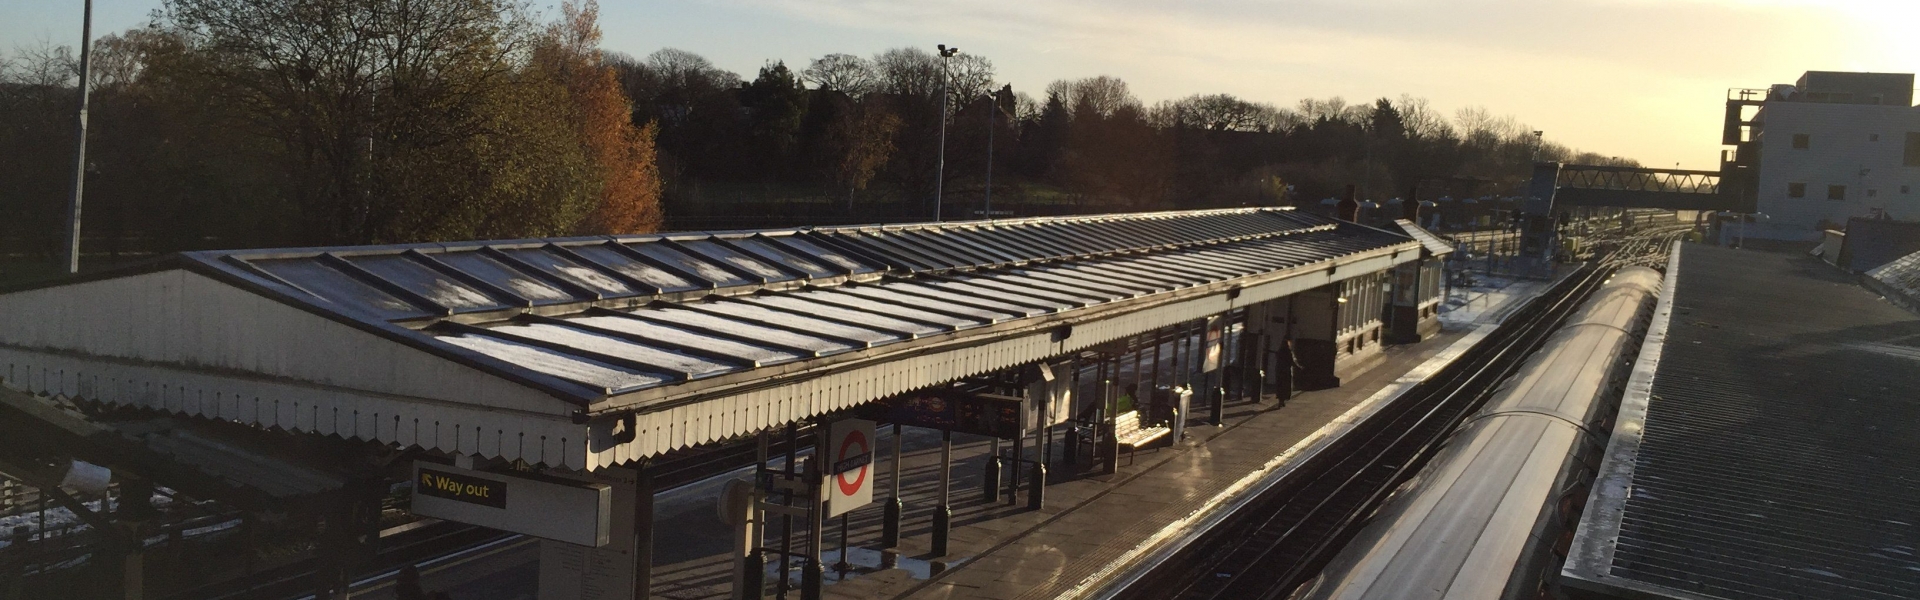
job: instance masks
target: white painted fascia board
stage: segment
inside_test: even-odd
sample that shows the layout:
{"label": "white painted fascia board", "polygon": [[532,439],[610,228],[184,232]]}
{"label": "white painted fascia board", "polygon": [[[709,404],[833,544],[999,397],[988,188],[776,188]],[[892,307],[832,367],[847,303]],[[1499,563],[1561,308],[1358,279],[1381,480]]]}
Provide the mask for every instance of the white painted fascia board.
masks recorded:
{"label": "white painted fascia board", "polygon": [[[534,413],[569,414],[578,408],[552,395],[430,352],[185,269],[173,269],[0,294],[0,348],[36,353],[71,355],[206,374],[261,378],[369,394],[483,406]],[[393,335],[423,335],[408,331],[396,331]]]}

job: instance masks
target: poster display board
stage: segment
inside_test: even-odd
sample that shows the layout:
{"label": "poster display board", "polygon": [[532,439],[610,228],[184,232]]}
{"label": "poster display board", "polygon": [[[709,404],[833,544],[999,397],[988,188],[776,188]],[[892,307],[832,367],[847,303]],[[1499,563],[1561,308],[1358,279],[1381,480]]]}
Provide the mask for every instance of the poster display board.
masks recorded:
{"label": "poster display board", "polygon": [[1209,373],[1218,370],[1221,366],[1225,319],[1219,316],[1207,317],[1204,344],[1204,359],[1201,371]]}
{"label": "poster display board", "polygon": [[540,543],[540,555],[537,599],[542,600],[634,600],[636,550],[635,545],[638,472],[623,467],[606,467],[581,476],[585,480],[603,484],[612,489],[610,536],[616,542],[594,547],[543,539]]}
{"label": "poster display board", "polygon": [[907,426],[921,427],[1013,439],[1025,433],[1031,419],[1025,398],[979,393],[969,393],[950,390],[928,390],[888,398],[866,405],[862,415],[875,420]]}

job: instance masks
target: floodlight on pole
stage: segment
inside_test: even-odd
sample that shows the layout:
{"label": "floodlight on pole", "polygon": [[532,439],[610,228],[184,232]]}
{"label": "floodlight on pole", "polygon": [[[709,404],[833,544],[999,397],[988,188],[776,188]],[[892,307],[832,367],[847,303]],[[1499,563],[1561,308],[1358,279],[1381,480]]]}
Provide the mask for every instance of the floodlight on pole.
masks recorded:
{"label": "floodlight on pole", "polygon": [[[970,102],[977,101],[980,97],[990,100],[987,118],[987,144],[984,207],[981,214],[983,218],[992,219],[993,214],[991,201],[994,159],[995,119],[998,113],[1004,113],[1000,105],[1000,97],[997,91],[984,94]],[[1009,120],[1014,119],[1013,115],[1009,115]]]}
{"label": "floodlight on pole", "polygon": [[934,222],[942,221],[942,199],[944,176],[944,158],[948,104],[948,84],[950,77],[947,67],[947,59],[958,53],[958,47],[950,48],[940,43],[937,47],[941,63],[940,114],[939,145],[936,166],[936,184]]}
{"label": "floodlight on pole", "polygon": [[75,169],[69,206],[67,241],[65,252],[67,274],[79,273],[81,237],[81,209],[85,174],[87,170],[86,151],[86,137],[88,126],[88,105],[89,91],[92,0],[85,0],[83,12],[83,35],[80,47],[80,63],[78,89],[78,108],[77,112]]}

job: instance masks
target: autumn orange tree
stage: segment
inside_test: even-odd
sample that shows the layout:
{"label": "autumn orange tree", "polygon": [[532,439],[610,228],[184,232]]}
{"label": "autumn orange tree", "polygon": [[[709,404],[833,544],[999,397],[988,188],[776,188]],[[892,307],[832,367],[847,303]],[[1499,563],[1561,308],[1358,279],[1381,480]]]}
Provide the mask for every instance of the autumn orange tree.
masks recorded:
{"label": "autumn orange tree", "polygon": [[607,65],[599,47],[602,34],[597,22],[598,2],[589,0],[583,4],[563,3],[559,20],[549,26],[534,48],[532,66],[563,84],[576,111],[575,120],[582,145],[595,166],[601,184],[598,204],[578,226],[579,233],[598,234],[645,233],[659,228],[661,184],[654,143],[658,126],[650,122],[637,127],[633,122],[631,106],[614,69]]}
{"label": "autumn orange tree", "polygon": [[273,195],[295,208],[298,238],[280,243],[350,244],[651,231],[659,224],[659,181],[650,129],[632,124],[627,100],[611,69],[601,63],[596,5],[565,5],[557,22],[543,23],[514,0],[167,0],[155,21],[156,39],[177,40],[180,69],[133,68],[141,80],[197,82],[204,103],[262,142],[264,161],[278,171]]}

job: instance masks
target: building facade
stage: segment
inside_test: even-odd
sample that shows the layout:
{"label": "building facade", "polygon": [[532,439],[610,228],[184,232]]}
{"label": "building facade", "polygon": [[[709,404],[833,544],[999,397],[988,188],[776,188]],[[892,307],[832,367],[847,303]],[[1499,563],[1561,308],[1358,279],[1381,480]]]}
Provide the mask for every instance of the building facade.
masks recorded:
{"label": "building facade", "polygon": [[1764,101],[1746,103],[1760,107],[1750,120],[1747,138],[1728,140],[1739,145],[1735,160],[1755,166],[1758,213],[1744,235],[1783,240],[1818,240],[1823,229],[1843,227],[1849,218],[1889,218],[1920,221],[1920,108],[1912,105],[1913,74],[1808,72],[1794,85],[1776,85],[1764,92]]}

